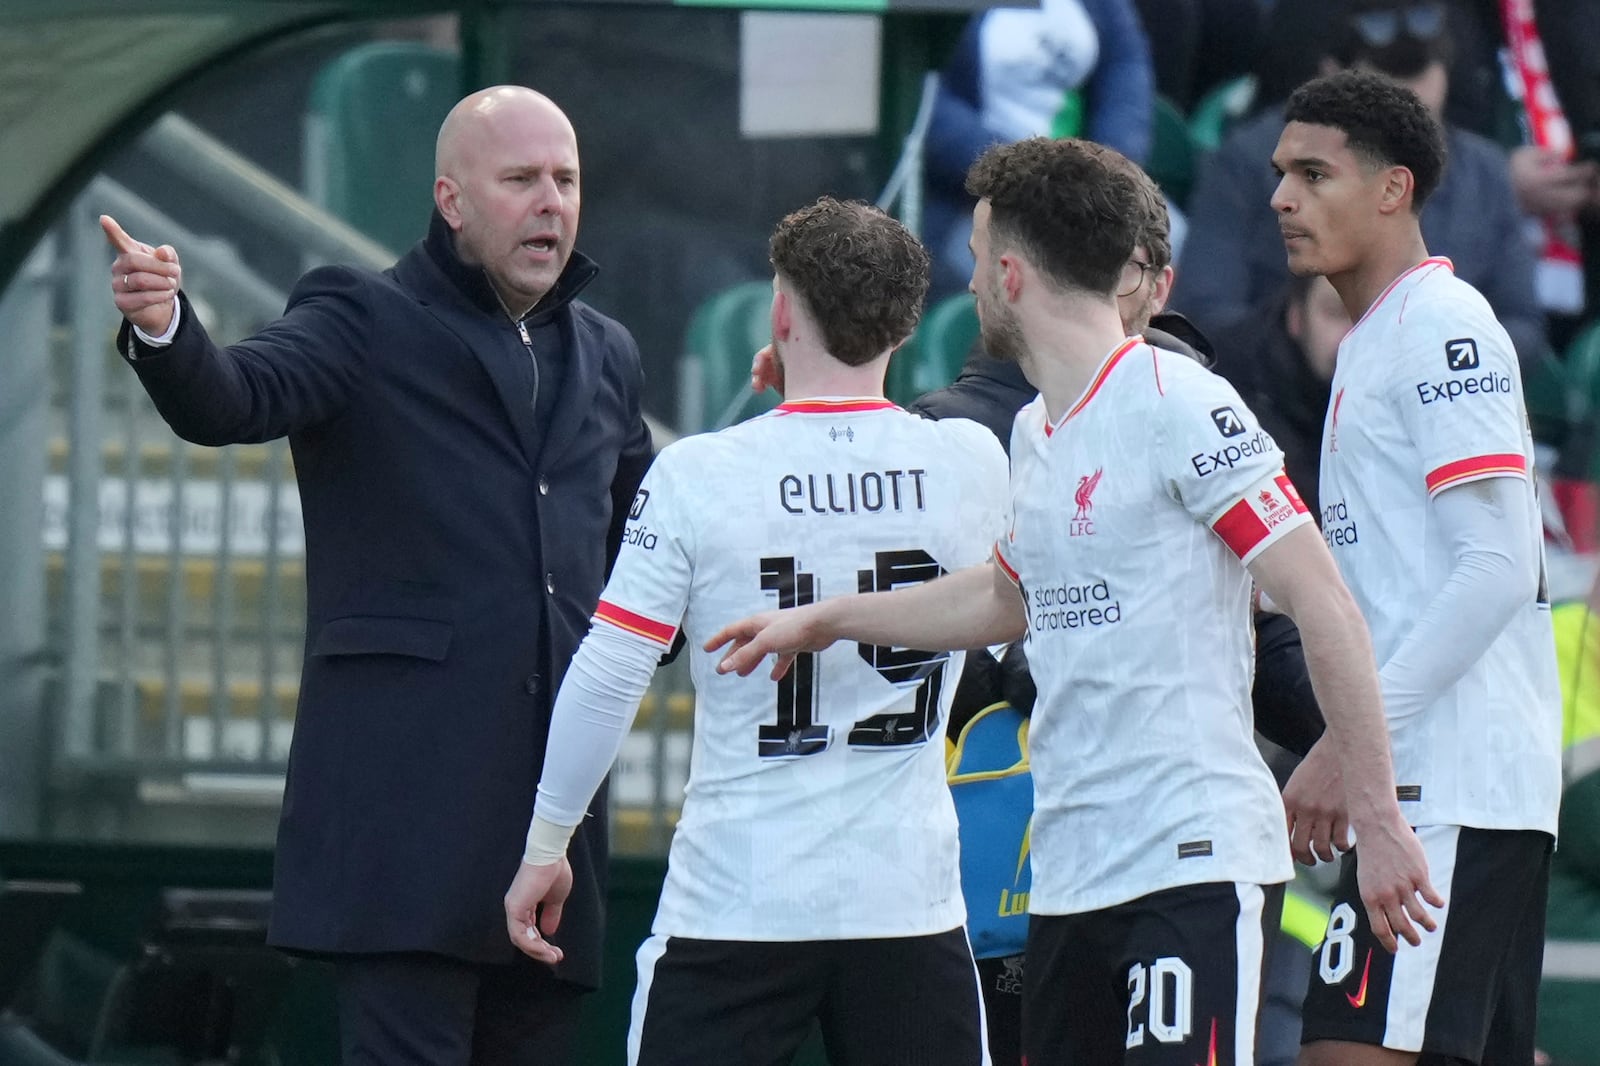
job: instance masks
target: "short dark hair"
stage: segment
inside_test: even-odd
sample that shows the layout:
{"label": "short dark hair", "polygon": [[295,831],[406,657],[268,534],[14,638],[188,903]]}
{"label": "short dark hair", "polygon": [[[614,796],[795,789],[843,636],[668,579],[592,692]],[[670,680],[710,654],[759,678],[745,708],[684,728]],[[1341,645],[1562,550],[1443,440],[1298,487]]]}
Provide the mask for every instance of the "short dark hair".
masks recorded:
{"label": "short dark hair", "polygon": [[1404,166],[1413,174],[1414,183],[1412,210],[1417,213],[1439,184],[1447,156],[1441,128],[1415,93],[1385,76],[1364,71],[1346,70],[1305,83],[1291,94],[1285,110],[1285,120],[1335,128],[1345,133],[1352,151],[1379,167]]}
{"label": "short dark hair", "polygon": [[1145,187],[1131,177],[1127,160],[1111,149],[1085,140],[1034,138],[990,148],[970,167],[965,184],[968,194],[989,201],[992,246],[1018,246],[1047,278],[1064,288],[1111,295],[1153,210],[1148,199],[1155,186]]}
{"label": "short dark hair", "polygon": [[848,366],[860,366],[909,337],[918,324],[929,283],[930,257],[920,242],[900,223],[877,208],[859,201],[844,202],[827,196],[788,215],[778,225],[770,240],[770,258],[776,272],[802,301],[818,325],[828,353]]}

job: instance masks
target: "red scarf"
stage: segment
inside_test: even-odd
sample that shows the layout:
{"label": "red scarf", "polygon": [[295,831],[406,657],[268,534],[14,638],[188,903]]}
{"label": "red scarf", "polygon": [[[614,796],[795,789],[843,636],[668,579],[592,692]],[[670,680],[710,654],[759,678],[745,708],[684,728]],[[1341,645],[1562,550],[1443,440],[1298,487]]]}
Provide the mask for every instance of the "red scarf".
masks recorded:
{"label": "red scarf", "polygon": [[[1507,78],[1511,94],[1523,105],[1528,139],[1533,145],[1553,151],[1570,160],[1574,153],[1573,136],[1551,82],[1534,15],[1533,0],[1501,0],[1502,19],[1507,43]],[[1536,281],[1539,296],[1546,309],[1573,314],[1584,307],[1581,260],[1576,227],[1571,221],[1542,220],[1544,238]]]}

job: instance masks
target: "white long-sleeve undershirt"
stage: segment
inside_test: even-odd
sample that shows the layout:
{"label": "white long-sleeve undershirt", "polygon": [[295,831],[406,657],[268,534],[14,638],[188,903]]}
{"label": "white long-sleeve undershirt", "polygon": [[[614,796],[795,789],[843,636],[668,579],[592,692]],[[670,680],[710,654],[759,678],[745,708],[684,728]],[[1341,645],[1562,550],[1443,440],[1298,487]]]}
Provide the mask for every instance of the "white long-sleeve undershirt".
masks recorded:
{"label": "white long-sleeve undershirt", "polygon": [[594,624],[574,656],[556,698],[538,793],[523,860],[537,866],[558,861],[620,750],[659,661],[661,649],[604,624]]}
{"label": "white long-sleeve undershirt", "polygon": [[1388,718],[1400,720],[1424,711],[1462,677],[1499,637],[1518,609],[1526,605],[1538,582],[1539,549],[1536,530],[1521,518],[1526,484],[1521,478],[1495,477],[1452,487],[1439,493],[1431,502],[1432,518],[1449,543],[1453,565],[1447,581],[1421,611],[1395,651],[1379,671]]}

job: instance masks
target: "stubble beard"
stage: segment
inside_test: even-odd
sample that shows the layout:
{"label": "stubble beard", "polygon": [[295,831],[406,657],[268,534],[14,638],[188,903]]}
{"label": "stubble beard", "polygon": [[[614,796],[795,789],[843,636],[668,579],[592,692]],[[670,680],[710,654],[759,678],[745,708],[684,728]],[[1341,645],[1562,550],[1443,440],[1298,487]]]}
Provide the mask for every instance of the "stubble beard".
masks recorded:
{"label": "stubble beard", "polygon": [[980,336],[985,352],[993,358],[1012,363],[1022,363],[1027,353],[1027,348],[1018,318],[1013,314],[992,305],[986,314],[979,314]]}

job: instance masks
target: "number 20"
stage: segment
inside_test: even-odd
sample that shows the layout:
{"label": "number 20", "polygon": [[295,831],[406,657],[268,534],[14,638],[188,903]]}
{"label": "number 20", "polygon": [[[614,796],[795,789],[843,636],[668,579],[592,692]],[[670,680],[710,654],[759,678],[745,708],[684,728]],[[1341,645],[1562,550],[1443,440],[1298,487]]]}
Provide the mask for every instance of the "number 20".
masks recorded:
{"label": "number 20", "polygon": [[1177,957],[1161,957],[1148,967],[1136,962],[1128,971],[1129,1000],[1128,1005],[1128,1028],[1125,1047],[1131,1049],[1143,1045],[1147,1025],[1136,1020],[1135,1013],[1145,1002],[1148,990],[1149,1003],[1146,1017],[1149,1035],[1159,1043],[1182,1043],[1192,1032],[1192,971],[1182,959]]}

